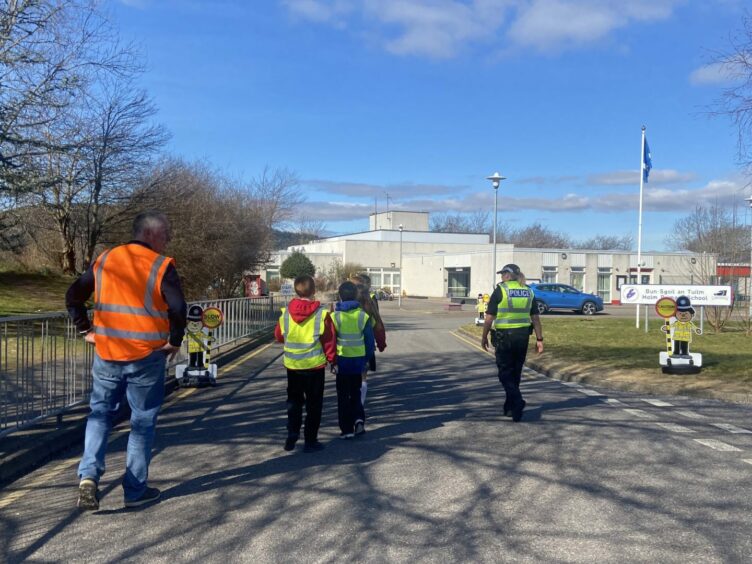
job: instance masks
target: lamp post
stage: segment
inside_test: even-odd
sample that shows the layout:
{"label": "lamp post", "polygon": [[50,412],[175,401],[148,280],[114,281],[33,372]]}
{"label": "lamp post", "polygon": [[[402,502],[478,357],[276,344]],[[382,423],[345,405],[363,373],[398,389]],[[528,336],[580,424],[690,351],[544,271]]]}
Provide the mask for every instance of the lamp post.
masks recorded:
{"label": "lamp post", "polygon": [[403,232],[403,226],[401,223],[399,226],[400,239],[399,254],[399,266],[400,280],[398,300],[398,308],[401,309],[401,302],[402,292],[404,281],[403,282],[402,261],[402,254]]}
{"label": "lamp post", "polygon": [[749,319],[752,320],[752,195],[744,200],[748,202],[750,209],[750,269],[747,286],[747,294],[749,302]]}
{"label": "lamp post", "polygon": [[496,278],[496,269],[497,265],[496,260],[497,256],[496,252],[497,244],[497,222],[498,200],[498,191],[501,181],[507,178],[502,176],[498,172],[494,172],[494,174],[485,178],[491,181],[494,191],[494,211],[493,234],[493,248],[492,271],[492,290],[495,286]]}

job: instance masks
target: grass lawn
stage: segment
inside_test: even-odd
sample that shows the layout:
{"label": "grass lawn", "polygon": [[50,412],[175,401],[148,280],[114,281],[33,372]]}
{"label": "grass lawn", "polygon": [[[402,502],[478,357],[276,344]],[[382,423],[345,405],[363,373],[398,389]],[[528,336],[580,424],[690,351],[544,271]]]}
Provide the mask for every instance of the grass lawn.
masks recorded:
{"label": "grass lawn", "polygon": [[57,312],[65,310],[65,293],[73,278],[60,275],[46,275],[29,272],[5,271],[0,270],[0,316],[48,312]]}
{"label": "grass lawn", "polygon": [[[697,389],[722,387],[730,393],[752,394],[752,338],[741,331],[732,331],[716,334],[705,324],[706,334],[694,337],[689,351],[703,353],[703,368],[701,374],[688,376],[663,375],[658,364],[659,351],[665,350],[665,335],[660,331],[661,319],[651,320],[647,335],[642,327],[636,330],[633,319],[602,316],[587,317],[575,316],[542,316],[545,351],[539,358],[533,351],[532,340],[528,359],[546,367],[583,376],[593,384],[636,381],[648,383],[664,382],[678,386],[669,386],[671,393],[692,392],[685,387]],[[467,324],[462,329],[480,337],[482,328]]]}

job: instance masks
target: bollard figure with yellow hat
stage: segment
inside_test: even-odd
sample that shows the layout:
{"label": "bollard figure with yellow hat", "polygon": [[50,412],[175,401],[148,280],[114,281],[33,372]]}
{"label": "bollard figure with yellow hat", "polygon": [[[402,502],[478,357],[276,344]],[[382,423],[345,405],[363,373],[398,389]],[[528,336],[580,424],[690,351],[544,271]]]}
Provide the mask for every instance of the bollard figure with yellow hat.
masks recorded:
{"label": "bollard figure with yellow hat", "polygon": [[189,357],[189,365],[176,365],[176,378],[182,387],[216,385],[217,365],[209,363],[211,349],[211,345],[214,340],[211,328],[206,323],[207,312],[217,308],[209,308],[205,311],[200,305],[190,305],[187,315],[186,334],[184,340],[187,346]]}
{"label": "bollard figure with yellow hat", "polygon": [[670,318],[666,317],[666,323],[660,328],[667,336],[667,350],[660,353],[659,362],[664,373],[696,373],[700,371],[702,366],[702,354],[689,352],[689,345],[692,341],[693,334],[701,335],[703,331],[692,322],[695,312],[688,297],[683,295],[676,298],[673,313]]}

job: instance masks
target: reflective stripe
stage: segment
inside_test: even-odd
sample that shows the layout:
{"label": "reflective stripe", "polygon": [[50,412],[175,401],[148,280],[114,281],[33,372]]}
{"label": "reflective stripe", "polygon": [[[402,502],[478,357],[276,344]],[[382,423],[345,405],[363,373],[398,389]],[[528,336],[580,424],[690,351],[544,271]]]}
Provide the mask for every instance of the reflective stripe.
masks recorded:
{"label": "reflective stripe", "polygon": [[314,322],[314,334],[313,343],[316,343],[319,339],[321,332],[321,320],[323,313],[324,309],[320,307],[317,311]]}
{"label": "reflective stripe", "polygon": [[363,345],[363,338],[357,338],[343,339],[337,338],[337,345],[344,347],[349,346],[354,347]]}
{"label": "reflective stripe", "polygon": [[161,318],[165,319],[168,318],[168,313],[159,311],[151,312],[147,309],[130,306],[99,303],[95,303],[94,308],[97,311],[120,313],[144,316]]}
{"label": "reflective stripe", "polygon": [[516,325],[525,326],[531,324],[531,321],[529,317],[525,318],[500,318],[502,319],[497,318],[494,322],[495,326],[504,325]]}
{"label": "reflective stripe", "polygon": [[365,326],[366,315],[365,311],[361,309],[358,319],[358,326],[361,332],[364,330]]}
{"label": "reflective stripe", "polygon": [[302,349],[306,350],[311,348],[311,344],[309,343],[301,343],[292,342],[288,343],[285,343],[285,348],[294,349]]}
{"label": "reflective stripe", "polygon": [[[159,255],[155,260],[151,268],[147,281],[144,299],[144,307],[148,312],[153,312],[153,295],[159,270],[166,259],[166,256]],[[156,317],[154,313],[149,314]]]}
{"label": "reflective stripe", "polygon": [[530,309],[531,308],[526,308],[522,307],[524,308],[500,308],[496,311],[506,313],[523,313],[521,314],[529,313]]}
{"label": "reflective stripe", "polygon": [[94,334],[110,337],[128,339],[151,340],[157,341],[167,339],[169,336],[169,332],[152,332],[130,331],[114,329],[95,325],[93,328]]}
{"label": "reflective stripe", "polygon": [[284,352],[284,356],[289,359],[294,360],[299,360],[308,358],[317,357],[323,353],[319,350],[314,349],[308,352],[300,353],[294,353],[286,351]]}
{"label": "reflective stripe", "polygon": [[95,299],[97,303],[101,301],[100,296],[101,296],[102,280],[102,273],[106,259],[110,251],[108,250],[103,253],[98,266],[95,276],[96,297]]}

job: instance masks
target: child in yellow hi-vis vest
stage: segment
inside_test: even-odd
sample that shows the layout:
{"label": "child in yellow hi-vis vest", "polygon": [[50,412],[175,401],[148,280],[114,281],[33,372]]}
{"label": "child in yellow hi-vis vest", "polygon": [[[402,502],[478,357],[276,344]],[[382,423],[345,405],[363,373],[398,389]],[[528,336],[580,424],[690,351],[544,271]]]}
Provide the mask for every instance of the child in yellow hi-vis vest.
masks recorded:
{"label": "child in yellow hi-vis vest", "polygon": [[483,323],[485,319],[485,315],[487,308],[487,304],[482,293],[478,293],[476,309],[477,311],[477,317],[479,322]]}
{"label": "child in yellow hi-vis vest", "polygon": [[[689,349],[688,345],[692,342],[692,334],[702,335],[702,330],[695,325],[692,321],[695,312],[691,305],[690,299],[686,296],[679,296],[676,301],[677,309],[675,318],[670,324],[670,329],[673,342],[673,357],[689,358]],[[668,329],[664,324],[661,329],[665,333]]]}

